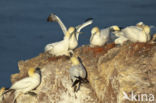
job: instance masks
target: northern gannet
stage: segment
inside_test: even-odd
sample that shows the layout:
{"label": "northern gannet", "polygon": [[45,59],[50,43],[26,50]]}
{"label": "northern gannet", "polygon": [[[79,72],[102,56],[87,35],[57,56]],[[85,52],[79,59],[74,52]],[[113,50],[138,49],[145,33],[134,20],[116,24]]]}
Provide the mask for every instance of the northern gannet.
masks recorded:
{"label": "northern gannet", "polygon": [[118,31],[119,30],[118,26],[114,25],[115,26],[111,26],[107,28],[103,29],[100,30],[98,27],[93,27],[91,31],[91,33],[90,42],[91,46],[102,46],[110,40],[108,39],[112,39],[110,37],[112,30],[114,30]]}
{"label": "northern gannet", "polygon": [[[115,41],[119,40],[124,42],[125,41],[129,40],[133,42],[146,42],[150,40],[150,36],[149,32],[150,34],[150,30],[149,26],[144,26],[140,27],[136,26],[129,26],[123,29],[118,30],[116,31],[115,29],[113,33],[118,37],[120,37],[115,40]],[[123,44],[122,42],[121,44]]]}
{"label": "northern gannet", "polygon": [[[83,23],[75,27],[75,31],[71,36],[69,44],[69,49],[71,50],[75,49],[78,45],[79,34],[80,34],[81,29],[82,29],[87,26],[93,23],[93,22],[92,18],[87,19],[84,23]],[[50,15],[47,20],[53,22],[58,22],[58,23],[60,26],[64,34],[65,35],[67,31],[66,27],[59,17],[58,16],[54,14],[50,14]]]}
{"label": "northern gannet", "polygon": [[81,83],[83,82],[87,82],[89,80],[85,79],[87,78],[87,73],[84,67],[80,61],[79,61],[78,57],[73,56],[73,57],[70,58],[70,59],[72,63],[72,65],[70,69],[69,70],[70,75],[72,83],[72,87],[74,87],[74,92],[77,92],[80,88]]}
{"label": "northern gannet", "polygon": [[45,47],[45,52],[47,52],[51,54],[56,56],[60,56],[64,55],[69,56],[70,54],[70,52],[73,52],[69,50],[69,40],[72,34],[75,33],[75,28],[73,27],[69,27],[69,28],[65,35],[63,40],[61,41],[49,44],[48,43]]}
{"label": "northern gannet", "polygon": [[33,68],[30,68],[28,71],[28,77],[26,77],[14,83],[4,94],[12,90],[15,90],[15,96],[13,102],[14,103],[19,96],[23,94],[27,93],[36,88],[40,85],[41,81],[41,73],[40,68],[35,68],[37,69]]}
{"label": "northern gannet", "polygon": [[146,33],[147,37],[148,42],[151,38],[150,32],[151,30],[149,29],[153,28],[153,26],[149,26],[143,23],[144,22],[140,22],[136,24],[136,26],[142,28],[142,30]]}

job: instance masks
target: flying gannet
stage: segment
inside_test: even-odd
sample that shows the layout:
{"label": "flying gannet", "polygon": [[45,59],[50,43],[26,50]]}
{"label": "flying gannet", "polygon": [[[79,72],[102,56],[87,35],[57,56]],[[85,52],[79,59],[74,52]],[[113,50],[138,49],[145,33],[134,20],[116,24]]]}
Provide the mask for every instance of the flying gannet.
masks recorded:
{"label": "flying gannet", "polygon": [[100,30],[98,27],[93,27],[91,31],[91,33],[90,42],[91,46],[102,46],[108,42],[110,40],[108,39],[112,39],[110,37],[112,30],[114,30],[118,31],[119,30],[118,26],[114,25],[115,26],[111,26],[107,28],[103,29]]}
{"label": "flying gannet", "polygon": [[77,92],[80,88],[81,83],[84,82],[88,82],[87,78],[86,80],[87,76],[87,73],[84,67],[80,61],[79,61],[78,57],[74,56],[72,57],[70,58],[72,59],[70,59],[72,63],[72,65],[70,69],[69,70],[70,75],[72,83],[72,87],[74,87],[74,92]]}
{"label": "flying gannet", "polygon": [[[69,49],[71,50],[75,49],[78,45],[79,34],[80,34],[81,29],[85,28],[87,26],[92,24],[93,23],[93,19],[91,18],[88,19],[83,23],[75,27],[75,31],[71,36],[69,43]],[[50,14],[50,15],[47,20],[51,22],[58,22],[58,23],[60,26],[64,34],[65,35],[67,31],[66,27],[59,17],[58,16],[54,14]]]}
{"label": "flying gannet", "polygon": [[28,70],[28,74],[29,76],[22,79],[14,83],[10,88],[10,89],[7,90],[3,95],[12,90],[15,90],[15,96],[13,102],[14,103],[19,96],[23,94],[27,93],[36,88],[40,85],[41,81],[41,73],[40,68],[35,68],[37,69],[33,68],[31,68]]}

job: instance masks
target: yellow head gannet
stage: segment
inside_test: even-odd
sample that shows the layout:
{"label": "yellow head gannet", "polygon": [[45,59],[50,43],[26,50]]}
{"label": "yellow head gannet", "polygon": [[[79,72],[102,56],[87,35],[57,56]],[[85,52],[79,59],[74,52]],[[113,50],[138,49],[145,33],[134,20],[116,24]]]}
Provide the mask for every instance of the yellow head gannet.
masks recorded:
{"label": "yellow head gannet", "polygon": [[148,42],[151,38],[150,31],[152,30],[150,30],[152,26],[149,26],[143,23],[144,22],[140,22],[136,24],[136,26],[141,28],[141,29],[146,33],[147,37]]}
{"label": "yellow head gannet", "polygon": [[109,41],[110,37],[111,34],[110,34],[112,30],[113,29],[118,30],[119,28],[118,27],[114,25],[115,26],[111,26],[107,28],[103,29],[100,30],[98,27],[93,27],[91,31],[91,33],[90,42],[91,46],[102,46]]}
{"label": "yellow head gannet", "polygon": [[70,39],[69,48],[71,50],[75,49],[78,45],[79,34],[80,34],[81,29],[85,28],[87,26],[92,24],[93,22],[92,18],[87,19],[84,23],[83,23],[75,27],[76,29],[75,33],[73,33]]}
{"label": "yellow head gannet", "polygon": [[69,56],[70,52],[69,47],[69,40],[73,32],[74,33],[75,32],[75,28],[73,27],[69,27],[68,31],[66,33],[66,35],[65,35],[63,40],[61,41],[49,44],[47,44],[45,48],[45,52],[47,52],[51,54],[56,56],[60,56],[64,55]]}
{"label": "yellow head gannet", "polygon": [[84,67],[80,61],[79,61],[78,57],[74,56],[72,57],[70,58],[72,59],[70,59],[72,63],[72,65],[70,69],[69,70],[70,75],[72,82],[72,87],[74,87],[74,92],[77,92],[80,88],[81,83],[83,82],[87,82],[87,78],[86,80],[87,76],[87,73]]}
{"label": "yellow head gannet", "polygon": [[[72,33],[69,44],[69,49],[71,50],[75,49],[78,45],[78,40],[81,29],[82,29],[87,26],[93,23],[93,22],[92,18],[87,19],[84,23],[83,23],[75,27],[75,32]],[[55,21],[56,23],[57,21],[60,26],[64,34],[65,35],[67,31],[66,27],[59,17],[58,16],[54,14],[50,14],[49,18],[48,16],[48,21],[54,22]]]}
{"label": "yellow head gannet", "polygon": [[13,90],[15,90],[15,94],[14,101],[15,102],[18,97],[22,94],[27,93],[36,88],[40,85],[41,81],[41,72],[39,68],[34,69],[36,68],[30,68],[28,71],[28,73],[29,77],[26,77],[16,82],[12,85],[8,91]]}
{"label": "yellow head gannet", "polygon": [[[125,28],[120,30],[121,31],[118,31],[114,30],[114,34],[119,37],[121,41],[125,41],[127,37],[127,40],[129,40],[133,42],[146,42],[150,40],[150,36],[149,31],[150,33],[150,28],[147,26],[143,26],[142,28],[137,26],[129,26]],[[122,40],[123,37],[124,40]]]}

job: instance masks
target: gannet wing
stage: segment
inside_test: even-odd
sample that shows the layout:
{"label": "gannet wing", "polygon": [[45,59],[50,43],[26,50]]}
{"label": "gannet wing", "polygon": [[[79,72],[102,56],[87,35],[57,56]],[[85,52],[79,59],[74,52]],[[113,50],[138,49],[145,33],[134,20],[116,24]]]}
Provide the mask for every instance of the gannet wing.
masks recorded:
{"label": "gannet wing", "polygon": [[34,84],[34,82],[33,78],[27,77],[25,78],[20,80],[16,82],[12,85],[10,89],[16,89],[14,90],[22,89],[30,87]]}
{"label": "gannet wing", "polygon": [[52,13],[51,13],[49,17],[48,16],[48,21],[54,22],[58,22],[58,23],[60,26],[64,34],[65,35],[67,31],[67,29],[63,22],[61,20],[58,16]]}
{"label": "gannet wing", "polygon": [[76,33],[76,37],[78,41],[79,34],[82,28],[83,28],[93,23],[93,18],[88,18],[87,21],[86,19],[84,23],[77,26],[76,27],[77,32]]}

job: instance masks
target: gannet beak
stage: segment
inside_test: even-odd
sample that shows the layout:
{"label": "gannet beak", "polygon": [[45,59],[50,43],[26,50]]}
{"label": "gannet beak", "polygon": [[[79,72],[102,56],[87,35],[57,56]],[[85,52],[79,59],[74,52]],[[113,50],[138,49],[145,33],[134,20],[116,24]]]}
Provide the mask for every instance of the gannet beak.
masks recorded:
{"label": "gannet beak", "polygon": [[35,73],[39,73],[40,75],[41,71],[41,70],[38,66],[35,70]]}

